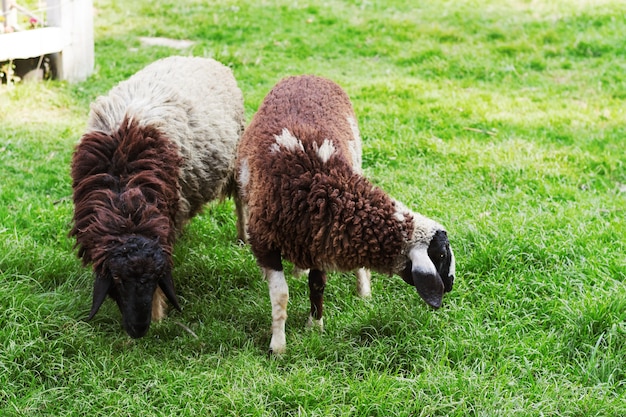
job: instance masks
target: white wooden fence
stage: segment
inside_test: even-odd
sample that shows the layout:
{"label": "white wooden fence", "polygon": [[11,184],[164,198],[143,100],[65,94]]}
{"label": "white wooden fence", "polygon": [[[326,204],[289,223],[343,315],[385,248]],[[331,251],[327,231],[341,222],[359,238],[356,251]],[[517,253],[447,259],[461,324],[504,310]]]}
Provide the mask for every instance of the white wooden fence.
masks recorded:
{"label": "white wooden fence", "polygon": [[16,32],[0,34],[0,61],[5,61],[38,57],[43,55],[52,54],[52,64],[56,71],[57,78],[74,82],[85,80],[94,70],[93,4],[91,0],[47,0],[46,14],[47,18],[47,27]]}

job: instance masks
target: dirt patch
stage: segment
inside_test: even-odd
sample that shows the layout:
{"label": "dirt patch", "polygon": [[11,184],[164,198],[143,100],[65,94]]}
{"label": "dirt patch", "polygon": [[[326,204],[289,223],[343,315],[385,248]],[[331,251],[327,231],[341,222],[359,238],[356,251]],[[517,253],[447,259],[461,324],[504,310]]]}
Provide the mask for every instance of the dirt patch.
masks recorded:
{"label": "dirt patch", "polygon": [[139,39],[143,46],[162,46],[169,47],[175,49],[186,49],[192,46],[195,42],[188,40],[178,40],[169,38],[161,37],[140,37]]}

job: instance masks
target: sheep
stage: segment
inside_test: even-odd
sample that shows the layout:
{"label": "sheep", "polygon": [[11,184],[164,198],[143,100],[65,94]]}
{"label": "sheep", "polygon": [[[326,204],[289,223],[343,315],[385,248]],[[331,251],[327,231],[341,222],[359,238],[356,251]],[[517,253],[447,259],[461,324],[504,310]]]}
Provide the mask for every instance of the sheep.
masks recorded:
{"label": "sheep", "polygon": [[334,81],[311,75],[284,77],[267,95],[242,136],[238,149],[235,175],[242,203],[243,224],[252,252],[268,283],[272,312],[272,334],[269,351],[278,356],[286,351],[285,325],[289,292],[282,265],[282,258],[292,262],[295,268],[309,269],[310,309],[309,322],[322,324],[323,300],[327,271],[351,271],[361,267],[389,275],[396,274],[415,287],[422,299],[433,308],[440,308],[444,293],[452,290],[455,271],[455,259],[445,229],[437,222],[412,211],[367,180],[361,172],[361,140],[354,112],[347,94]]}
{"label": "sheep", "polygon": [[108,295],[116,302],[122,315],[123,327],[133,339],[146,335],[152,321],[165,317],[166,297],[176,309],[180,310],[172,277],[172,248],[184,225],[209,201],[230,195],[239,204],[235,191],[234,170],[237,143],[243,131],[245,118],[242,94],[230,69],[212,59],[185,57],[169,57],[152,63],[115,87],[105,96],[99,97],[91,106],[87,129],[74,149],[71,165],[74,211],[70,235],[76,238],[75,246],[84,266],[92,263],[95,274],[92,305],[88,319],[92,319]]}

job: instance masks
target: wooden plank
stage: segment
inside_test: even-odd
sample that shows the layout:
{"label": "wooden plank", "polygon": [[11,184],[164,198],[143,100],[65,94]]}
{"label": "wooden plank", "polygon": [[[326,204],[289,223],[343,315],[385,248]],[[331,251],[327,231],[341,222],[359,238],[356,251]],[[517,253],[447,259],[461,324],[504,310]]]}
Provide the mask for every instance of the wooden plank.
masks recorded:
{"label": "wooden plank", "polygon": [[70,41],[68,36],[64,36],[63,30],[58,27],[47,27],[38,29],[9,33],[0,35],[0,61],[5,61],[15,59],[25,59],[61,51]]}

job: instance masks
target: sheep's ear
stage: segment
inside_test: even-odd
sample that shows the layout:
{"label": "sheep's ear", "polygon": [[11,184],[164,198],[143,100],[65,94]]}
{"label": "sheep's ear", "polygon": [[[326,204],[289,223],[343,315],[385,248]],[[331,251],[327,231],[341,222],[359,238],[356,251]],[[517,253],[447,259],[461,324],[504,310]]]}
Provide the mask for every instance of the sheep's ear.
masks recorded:
{"label": "sheep's ear", "polygon": [[444,291],[444,284],[428,254],[426,248],[415,248],[408,253],[412,263],[411,271],[411,275],[413,279],[413,283],[419,294],[426,303],[435,308],[441,307]]}
{"label": "sheep's ear", "polygon": [[158,282],[159,286],[167,298],[174,306],[177,310],[182,311],[177,299],[175,292],[174,287],[171,271],[168,271]]}
{"label": "sheep's ear", "polygon": [[112,278],[107,274],[101,275],[97,274],[94,284],[93,297],[91,310],[87,320],[91,320],[96,314],[103,303],[109,291],[110,287],[112,283]]}

